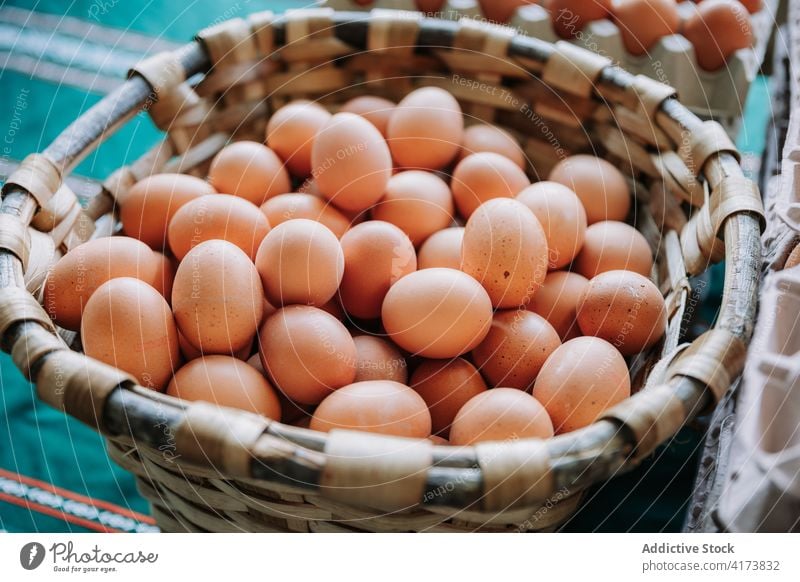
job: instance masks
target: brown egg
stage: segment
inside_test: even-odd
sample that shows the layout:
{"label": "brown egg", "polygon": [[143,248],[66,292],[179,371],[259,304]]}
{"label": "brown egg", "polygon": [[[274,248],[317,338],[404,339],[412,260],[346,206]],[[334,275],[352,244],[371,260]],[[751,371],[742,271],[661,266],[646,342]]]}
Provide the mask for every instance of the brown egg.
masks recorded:
{"label": "brown egg", "polygon": [[382,135],[386,136],[389,121],[395,109],[396,104],[390,100],[379,97],[366,95],[354,98],[345,103],[339,111],[356,114],[361,116],[371,123],[379,130]]}
{"label": "brown egg", "polygon": [[148,283],[160,293],[168,302],[171,301],[171,296],[174,279],[177,267],[177,262],[163,254],[159,252],[154,252],[157,261],[161,268],[156,271],[154,280]]}
{"label": "brown egg", "polygon": [[763,7],[763,0],[739,0],[740,3],[747,9],[750,14],[758,13]]}
{"label": "brown egg", "polygon": [[454,211],[453,198],[446,182],[434,174],[422,171],[411,170],[398,173],[390,179],[384,196],[372,210],[372,219],[390,222],[407,234],[414,246],[418,246],[434,233],[447,227],[452,223]]}
{"label": "brown egg", "polygon": [[473,212],[483,203],[491,199],[500,198],[512,198],[531,184],[529,180],[522,169],[506,157],[490,152],[484,152],[471,155],[463,159],[456,167],[452,175],[451,187],[456,206],[460,215],[466,219],[470,218]]}
{"label": "brown egg", "polygon": [[577,323],[577,307],[589,283],[588,279],[576,273],[558,271],[549,273],[543,284],[528,306],[530,310],[544,317],[553,327],[559,335],[562,343],[581,335],[580,329]]}
{"label": "brown egg", "polygon": [[373,206],[383,194],[392,172],[392,162],[387,143],[376,127],[362,117],[351,113],[338,113],[332,117],[315,139],[312,154],[313,174],[317,188],[324,197],[341,209],[360,212]]}
{"label": "brown egg", "polygon": [[484,152],[496,153],[509,159],[524,171],[527,166],[527,158],[521,147],[515,138],[505,130],[495,126],[484,124],[479,124],[465,128],[463,136],[460,160],[472,154]]}
{"label": "brown egg", "polygon": [[460,271],[436,268],[412,273],[402,278],[389,289],[382,307],[382,320],[385,328],[392,340],[402,348],[414,354],[433,359],[453,358],[471,350],[485,338],[491,326],[492,308],[489,296],[477,281]]}
{"label": "brown egg", "polygon": [[350,220],[332,205],[328,202],[315,195],[299,193],[280,194],[270,199],[261,206],[261,210],[268,219],[269,224],[273,227],[293,219],[304,219],[313,220],[321,223],[327,227],[339,238],[350,228]]}
{"label": "brown egg", "polygon": [[753,45],[753,33],[748,12],[741,3],[728,0],[705,0],[700,3],[692,16],[684,23],[682,34],[694,45],[697,62],[701,69],[708,71],[716,71],[722,69],[730,57],[738,50],[749,48]]}
{"label": "brown egg", "polygon": [[204,180],[191,176],[179,174],[156,174],[148,177],[134,184],[121,200],[119,214],[124,233],[143,242],[156,250],[161,250],[166,246],[168,225],[175,213],[186,203],[201,196],[215,193],[214,188]]}
{"label": "brown egg", "polygon": [[611,0],[548,0],[546,5],[551,14],[553,29],[561,38],[568,39],[575,37],[590,22],[610,18]]}
{"label": "brown egg", "polygon": [[163,272],[163,262],[149,247],[139,240],[122,236],[99,238],[85,242],[70,251],[55,264],[47,278],[44,287],[44,306],[49,315],[60,326],[66,329],[76,331],[80,329],[81,314],[87,301],[98,287],[109,280],[120,277],[133,277],[154,285]]}
{"label": "brown egg", "polygon": [[408,379],[407,363],[398,349],[388,341],[374,336],[362,335],[353,338],[357,353],[357,370],[354,382],[358,382],[378,380],[386,380],[406,384]]}
{"label": "brown egg", "polygon": [[446,437],[449,433],[453,421],[457,413],[471,398],[487,390],[487,386],[477,369],[469,362],[461,358],[449,360],[424,360],[415,371],[411,379],[411,385],[414,390],[421,395],[429,408],[432,420],[432,432]]}
{"label": "brown egg", "polygon": [[432,435],[428,437],[428,440],[437,446],[451,446],[448,440],[437,435]]}
{"label": "brown egg", "polygon": [[277,110],[269,120],[266,130],[266,143],[285,163],[287,167],[292,174],[301,178],[308,176],[312,169],[312,147],[316,136],[331,118],[331,114],[318,104],[307,101],[300,101],[290,103]]}
{"label": "brown egg", "polygon": [[333,298],[342,280],[345,265],[344,253],[338,239],[329,229],[319,222],[303,219],[294,219],[276,226],[264,239],[258,250],[255,263],[262,280],[267,301],[277,306],[296,304],[322,306]]}
{"label": "brown egg", "polygon": [[423,243],[418,252],[417,258],[419,270],[438,267],[456,269],[461,269],[461,251],[465,228],[461,227],[450,227],[442,230],[432,235]]}
{"label": "brown egg", "polygon": [[548,179],[566,186],[572,190],[581,201],[586,211],[588,225],[604,220],[625,220],[630,209],[631,199],[629,188],[624,175],[614,166],[605,160],[587,155],[576,155],[559,162],[552,170]]}
{"label": "brown egg", "polygon": [[281,421],[281,405],[274,389],[260,372],[243,362],[229,356],[213,355],[199,358],[188,363],[177,372],[167,388],[167,394],[184,400],[209,402],[220,406],[239,409],[259,414],[276,421]]}
{"label": "brown egg", "polygon": [[561,345],[560,337],[550,324],[541,316],[529,311],[519,310],[509,310],[495,312],[490,332],[486,338],[472,351],[473,361],[491,386],[529,390],[541,368],[552,352]]}
{"label": "brown egg", "polygon": [[241,249],[253,260],[261,242],[270,230],[270,225],[265,215],[253,204],[245,199],[230,195],[214,194],[198,198],[184,205],[174,216],[169,225],[168,233],[170,249],[178,260],[183,259],[190,249],[201,243],[210,240],[225,240],[234,244]]}
{"label": "brown egg", "polygon": [[316,410],[310,424],[310,429],[325,432],[338,429],[357,430],[367,432],[413,438],[427,438],[431,433],[431,419],[426,404],[419,395],[407,386],[392,381],[372,381],[355,383],[341,388],[326,398]]}
{"label": "brown egg", "polygon": [[548,250],[545,234],[537,218],[525,205],[513,199],[494,199],[483,204],[471,217],[467,223],[462,248],[462,270],[480,282],[489,294],[493,306],[497,308],[512,308],[527,305],[545,279],[548,268]]}
{"label": "brown egg", "polygon": [[609,271],[594,277],[590,282],[577,311],[578,324],[585,335],[599,337],[613,344],[624,355],[634,355],[655,345],[665,334],[667,322],[665,302],[657,287],[649,279],[638,274],[627,271]]}
{"label": "brown egg", "polygon": [[787,259],[784,265],[784,270],[792,268],[800,264],[800,243],[794,247],[794,248]]}
{"label": "brown egg", "polygon": [[544,230],[547,239],[549,258],[549,268],[555,270],[569,265],[583,246],[587,225],[586,213],[580,200],[575,193],[565,186],[555,182],[539,182],[525,189],[517,195],[516,199],[527,206],[538,219]]}
{"label": "brown egg", "polygon": [[625,49],[632,55],[645,55],[662,37],[678,33],[680,26],[680,17],[675,0],[612,0],[612,11],[619,27]]}
{"label": "brown egg", "polygon": [[369,221],[354,227],[342,237],[341,242],[345,259],[345,269],[339,292],[340,299],[345,310],[355,317],[363,319],[372,319],[380,317],[382,304],[390,287],[403,277],[416,270],[417,264],[414,248],[407,235],[394,225],[380,221]]}
{"label": "brown egg", "polygon": [[386,134],[392,156],[398,166],[413,169],[439,170],[448,165],[456,156],[461,146],[463,135],[463,119],[460,105],[450,93],[442,89],[434,87],[426,87],[415,90],[408,95],[398,104],[389,121]]}
{"label": "brown egg", "polygon": [[209,172],[209,180],[218,192],[235,195],[245,199],[258,206],[264,203],[267,198],[292,191],[289,176],[280,158],[269,148],[260,143],[249,141],[239,141],[225,147],[213,159]]}
{"label": "brown egg", "polygon": [[544,407],[528,393],[512,388],[495,388],[473,397],[456,415],[450,433],[450,443],[457,446],[473,445],[482,442],[512,442],[520,439],[531,438],[547,439],[553,436],[553,425]]}
{"label": "brown egg", "polygon": [[291,306],[279,310],[267,319],[260,329],[260,352],[262,364],[275,385],[291,399],[302,404],[317,404],[333,391],[353,382],[356,374],[357,351],[353,340],[343,324],[331,315],[317,308],[306,306]]}
{"label": "brown egg", "polygon": [[587,230],[583,248],[573,263],[572,269],[578,273],[589,279],[603,272],[614,270],[628,270],[646,276],[650,275],[653,264],[652,252],[649,244],[642,234],[632,227],[624,223],[615,221],[604,221],[591,225]]}
{"label": "brown egg", "polygon": [[177,331],[172,313],[166,301],[155,289],[138,279],[124,277],[111,280],[100,286],[87,302],[81,324],[81,341],[86,355],[118,368],[134,376],[141,385],[159,391],[164,389],[178,366],[180,358]]}
{"label": "brown egg", "polygon": [[172,296],[172,307],[179,330],[190,343],[205,354],[231,354],[245,348],[252,341],[263,314],[264,296],[258,273],[252,262],[242,250],[227,241],[211,240],[194,247],[186,256],[177,269]]}
{"label": "brown egg", "polygon": [[630,377],[624,359],[614,347],[606,341],[593,337],[581,337],[566,342],[553,353],[542,368],[534,386],[533,395],[547,410],[557,434],[569,432],[592,424],[602,413],[630,396]]}

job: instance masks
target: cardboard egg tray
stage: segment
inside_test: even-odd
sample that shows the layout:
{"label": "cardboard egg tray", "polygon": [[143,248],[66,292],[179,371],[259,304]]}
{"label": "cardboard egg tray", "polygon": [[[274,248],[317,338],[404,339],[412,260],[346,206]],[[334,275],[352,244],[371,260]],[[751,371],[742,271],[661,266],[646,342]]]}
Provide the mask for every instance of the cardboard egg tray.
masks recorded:
{"label": "cardboard egg tray", "polygon": [[730,460],[716,511],[717,521],[729,531],[798,531],[797,516],[800,512],[800,432],[798,426],[800,409],[800,266],[784,269],[787,257],[800,240],[800,74],[792,64],[800,62],[800,2],[791,2],[788,28],[789,35],[788,70],[791,97],[787,108],[791,113],[783,153],[780,175],[769,181],[765,199],[768,226],[763,238],[765,247],[764,260],[765,275],[761,292],[758,318],[736,404],[736,428],[731,446]]}
{"label": "cardboard egg tray", "polygon": [[[694,48],[686,38],[680,35],[672,35],[661,39],[648,55],[636,56],[628,54],[623,45],[619,29],[611,20],[591,22],[571,42],[607,57],[632,73],[644,75],[677,88],[681,102],[702,118],[713,119],[721,123],[733,137],[737,133],[748,90],[758,71],[765,54],[775,23],[775,15],[779,0],[764,0],[764,9],[750,16],[755,40],[753,48],[739,50],[729,59],[728,66],[717,72],[705,72],[697,66]],[[552,42],[560,40],[553,31],[550,15],[540,6],[531,4],[519,8],[508,25],[522,33]],[[338,10],[369,10],[375,8],[405,10],[416,10],[415,0],[376,0],[367,6],[361,5],[352,0],[328,0],[323,4]],[[439,15],[443,18],[456,20],[463,17],[481,19],[482,15],[477,0],[448,0]],[[678,8],[684,12],[694,9],[692,3],[681,3]]]}

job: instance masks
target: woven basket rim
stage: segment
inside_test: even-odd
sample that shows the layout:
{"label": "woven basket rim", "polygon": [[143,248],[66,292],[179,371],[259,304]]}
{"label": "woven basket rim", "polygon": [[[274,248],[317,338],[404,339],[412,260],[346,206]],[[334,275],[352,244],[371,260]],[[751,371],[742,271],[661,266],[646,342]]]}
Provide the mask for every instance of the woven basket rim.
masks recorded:
{"label": "woven basket rim", "polygon": [[[648,408],[651,399],[632,397],[641,406],[630,406],[583,429],[544,441],[530,438],[499,450],[489,444],[457,449],[425,445],[411,464],[403,468],[380,465],[387,478],[402,477],[398,470],[412,475],[413,487],[425,492],[444,483],[455,483],[455,489],[433,499],[418,499],[423,506],[464,508],[479,502],[480,511],[496,512],[508,505],[509,496],[523,497],[526,504],[564,486],[582,487],[611,475],[630,461],[635,462],[673,433],[661,433],[664,427],[676,428],[712,403],[714,393],[724,392],[739,373],[740,349],[750,336],[756,300],[751,287],[760,275],[754,249],[759,243],[759,213],[750,207],[729,212],[718,227],[724,230],[725,254],[737,267],[727,269],[725,299],[714,334],[692,347],[695,367],[702,360],[732,370],[723,377],[711,369],[695,373],[684,365],[661,390],[655,390],[657,409]],[[269,421],[246,413],[227,411],[199,403],[188,404],[134,385],[127,375],[104,366],[73,378],[57,400],[42,386],[60,364],[70,370],[85,364],[85,358],[65,352],[54,340],[54,328],[19,290],[26,244],[5,233],[0,243],[0,271],[6,275],[0,298],[0,331],[19,368],[39,384],[39,396],[94,426],[110,438],[119,435],[156,450],[163,442],[162,423],[182,435],[188,432],[198,437],[215,455],[188,451],[189,465],[210,467],[226,476],[275,482],[296,481],[314,493],[371,485],[363,467],[350,463],[352,481],[323,482],[331,457],[326,452],[332,438],[345,447],[353,440],[346,430],[326,435]],[[68,127],[42,154],[33,156],[23,170],[34,173],[36,180],[15,173],[3,188],[2,212],[27,227],[37,207],[56,191],[51,184],[42,184],[41,176],[56,175],[59,181],[89,152],[97,140],[146,103],[150,95],[166,90],[153,77],[154,65],[180,63],[181,81],[212,68],[209,46],[215,37],[201,33],[200,39],[163,58],[133,72],[128,81]],[[645,109],[650,106],[654,124],[692,133],[707,126],[660,88],[643,82],[639,96]],[[305,11],[310,19],[329,18],[340,41],[363,47],[369,27],[379,20],[367,13]],[[727,185],[744,181],[735,153],[711,144],[702,168],[706,183]],[[530,37],[514,36],[508,48],[520,62],[546,64],[554,56],[579,54]],[[425,17],[417,22],[418,45],[450,49],[460,24]],[[610,91],[599,95],[593,86],[591,99],[609,100],[611,90],[625,96],[638,79],[607,63],[599,71],[596,83]],[[294,15],[268,16],[278,46],[284,41]],[[359,432],[359,439],[380,451],[397,444],[397,440]],[[486,503],[486,487],[510,480],[513,491]],[[532,473],[546,476],[544,488],[527,495]],[[240,419],[242,429],[221,431],[225,419]],[[658,424],[665,405],[672,407],[668,414],[680,417]],[[217,430],[213,435],[202,432],[211,423]],[[94,387],[77,386],[81,379]],[[586,63],[597,60],[586,52]],[[358,496],[349,496],[350,501],[358,504]],[[401,461],[393,456],[388,465]]]}

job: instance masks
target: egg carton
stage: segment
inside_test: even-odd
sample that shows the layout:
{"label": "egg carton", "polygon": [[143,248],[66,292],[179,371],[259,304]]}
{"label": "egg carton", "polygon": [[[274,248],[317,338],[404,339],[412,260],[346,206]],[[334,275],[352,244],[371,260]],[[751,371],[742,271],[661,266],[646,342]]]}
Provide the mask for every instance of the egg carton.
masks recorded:
{"label": "egg carton", "polygon": [[[781,173],[768,184],[775,189],[766,198],[768,228],[764,236],[766,277],[761,291],[758,320],[750,347],[742,384],[737,396],[735,429],[728,466],[715,513],[716,521],[728,531],[769,531],[773,532],[800,531],[797,517],[800,513],[800,433],[797,429],[800,416],[800,266],[784,269],[787,256],[797,244],[800,232],[800,74],[791,66],[788,71],[791,96],[788,109],[792,112],[784,146]],[[800,2],[791,2],[790,8],[788,63],[800,63]]]}
{"label": "egg carton", "polygon": [[717,511],[718,520],[729,531],[768,531],[777,532],[800,531],[797,517],[800,513],[800,432],[797,428],[800,415],[800,321],[800,266],[780,272],[773,272],[768,275],[762,292],[759,317],[743,379],[744,383],[736,402],[737,425],[731,450],[730,471],[721,493]]}
{"label": "egg carton", "polygon": [[[694,47],[685,37],[677,34],[662,38],[648,54],[643,56],[630,55],[624,47],[619,29],[611,20],[592,21],[570,42],[604,56],[633,74],[641,74],[677,88],[681,102],[701,118],[715,120],[722,124],[733,138],[738,133],[742,113],[749,88],[757,74],[766,52],[775,23],[779,0],[764,0],[762,11],[750,16],[754,37],[754,47],[737,51],[729,60],[727,67],[717,72],[706,72],[697,65]],[[553,30],[549,13],[539,5],[532,4],[519,7],[508,25],[521,33],[551,42],[561,40]],[[327,0],[324,4],[339,10],[370,10],[375,8],[417,11],[416,2],[412,0],[375,0],[365,5],[352,0]],[[482,13],[477,0],[447,0],[439,13],[442,18],[457,20],[461,18],[482,19]],[[685,15],[694,8],[693,3],[680,3],[679,10]]]}

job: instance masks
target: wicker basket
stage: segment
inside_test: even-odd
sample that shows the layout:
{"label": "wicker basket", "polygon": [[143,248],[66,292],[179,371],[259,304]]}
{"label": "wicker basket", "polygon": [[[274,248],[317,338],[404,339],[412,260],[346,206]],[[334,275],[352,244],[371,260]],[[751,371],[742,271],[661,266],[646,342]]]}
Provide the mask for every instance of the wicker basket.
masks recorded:
{"label": "wicker basket", "polygon": [[[19,368],[36,384],[39,398],[96,428],[107,437],[112,458],[137,476],[141,492],[150,500],[159,526],[166,531],[507,531],[552,529],[575,510],[582,490],[636,464],[698,413],[711,408],[741,371],[756,307],[761,248],[762,206],[757,187],[743,176],[734,147],[719,125],[700,121],[677,101],[671,88],[612,66],[608,61],[566,43],[552,44],[467,21],[457,23],[383,11],[355,13],[318,9],[232,20],[202,32],[195,43],[141,63],[125,83],[70,126],[43,153],[30,156],[5,184],[0,219],[0,337]],[[629,173],[636,192],[635,223],[651,242],[658,258],[654,276],[666,298],[670,320],[665,340],[654,352],[632,362],[632,377],[641,390],[587,428],[547,440],[522,440],[460,448],[345,431],[322,434],[203,403],[186,403],[137,386],[128,375],[70,350],[71,335],[56,328],[37,300],[48,264],[86,238],[114,234],[113,203],[134,181],[157,171],[182,171],[204,176],[212,156],[231,139],[262,139],[268,114],[292,98],[312,98],[333,109],[356,94],[368,92],[398,99],[421,84],[445,87],[460,99],[466,115],[504,125],[520,137],[532,162],[531,174],[542,174],[566,154],[593,150]],[[103,138],[143,106],[166,133],[165,140],[138,161],[115,172],[85,210],[61,180]],[[725,295],[716,327],[689,346],[680,345],[682,321],[691,293],[688,277],[727,257]]]}

